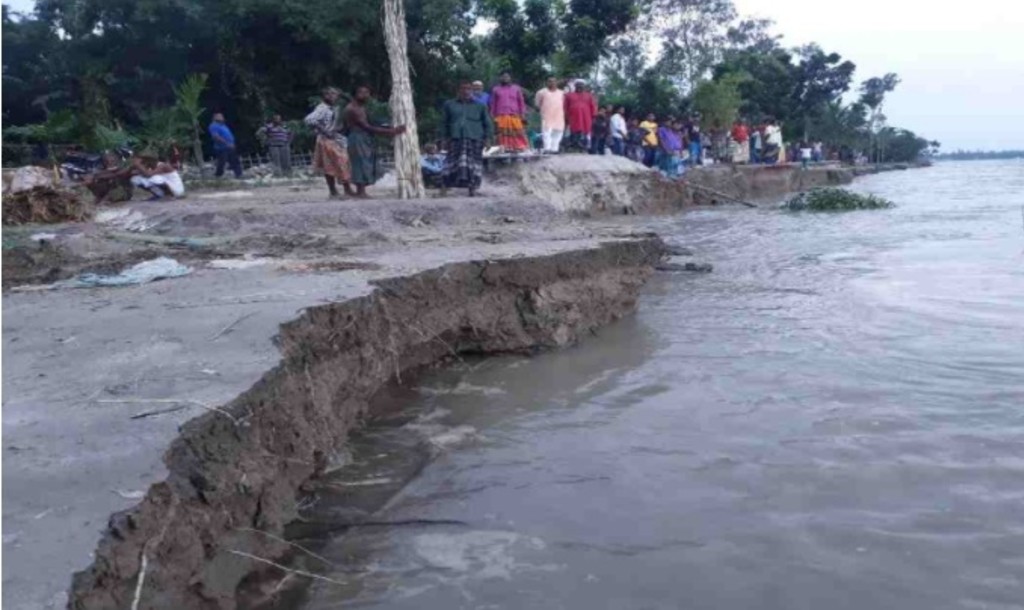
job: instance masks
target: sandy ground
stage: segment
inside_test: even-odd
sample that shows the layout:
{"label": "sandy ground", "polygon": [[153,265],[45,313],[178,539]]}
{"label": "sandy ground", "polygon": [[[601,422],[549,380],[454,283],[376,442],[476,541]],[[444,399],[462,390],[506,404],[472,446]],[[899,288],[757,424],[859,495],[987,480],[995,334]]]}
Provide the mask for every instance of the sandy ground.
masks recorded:
{"label": "sandy ground", "polygon": [[[183,422],[247,389],[280,358],[273,341],[281,323],[293,319],[304,307],[366,295],[371,279],[414,273],[456,261],[539,255],[595,246],[603,240],[625,238],[637,228],[621,220],[577,221],[544,201],[511,196],[506,185],[485,187],[484,197],[433,199],[417,203],[382,199],[366,201],[328,201],[319,184],[197,193],[183,201],[134,204],[102,210],[94,224],[8,229],[4,237],[29,253],[26,260],[5,252],[5,277],[12,269],[37,285],[85,271],[117,271],[131,263],[164,254],[191,266],[192,274],[135,287],[8,291],[3,298],[3,432],[4,532],[3,607],[14,610],[64,607],[71,573],[86,567],[109,515],[137,503],[143,491],[166,475],[161,456]],[[35,259],[41,260],[42,275],[25,274]],[[40,243],[31,237],[41,232],[55,235]],[[386,197],[387,186],[371,192]],[[171,411],[138,418],[144,412]]]}

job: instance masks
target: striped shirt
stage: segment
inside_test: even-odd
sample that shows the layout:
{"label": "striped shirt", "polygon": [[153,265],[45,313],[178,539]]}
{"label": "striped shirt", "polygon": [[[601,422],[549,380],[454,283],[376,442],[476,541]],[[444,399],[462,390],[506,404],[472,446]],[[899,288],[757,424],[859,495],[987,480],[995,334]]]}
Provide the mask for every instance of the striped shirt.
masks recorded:
{"label": "striped shirt", "polygon": [[268,146],[283,146],[289,144],[291,139],[291,132],[285,125],[276,125],[271,123],[264,126],[261,130],[265,137]]}

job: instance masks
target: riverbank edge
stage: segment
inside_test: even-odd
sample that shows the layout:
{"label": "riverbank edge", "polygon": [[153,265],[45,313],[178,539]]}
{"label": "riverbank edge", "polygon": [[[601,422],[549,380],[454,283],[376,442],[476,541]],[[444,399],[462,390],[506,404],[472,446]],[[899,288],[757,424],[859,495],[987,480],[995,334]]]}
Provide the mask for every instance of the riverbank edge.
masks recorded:
{"label": "riverbank edge", "polygon": [[[165,397],[183,396],[201,398],[204,393],[216,395],[206,405],[226,405],[275,363],[278,356],[266,341],[280,322],[293,318],[290,310],[261,331],[261,320],[273,308],[285,308],[294,301],[296,307],[305,307],[307,303],[322,302],[327,293],[341,294],[343,298],[361,296],[360,271],[352,271],[312,281],[314,277],[303,277],[309,271],[286,271],[284,275],[254,271],[222,272],[225,284],[206,276],[210,271],[200,271],[196,279],[177,280],[171,289],[159,284],[154,287],[127,292],[128,298],[107,298],[102,290],[91,296],[84,292],[73,298],[69,293],[51,293],[51,297],[19,295],[16,301],[23,306],[36,302],[44,315],[34,315],[22,320],[29,324],[9,323],[16,332],[11,340],[5,331],[5,348],[12,349],[11,341],[19,341],[14,356],[28,361],[21,368],[29,386],[45,386],[38,390],[32,389],[23,404],[5,405],[15,414],[14,421],[34,421],[42,418],[57,436],[39,434],[39,427],[22,427],[27,434],[18,434],[17,445],[47,442],[45,454],[76,459],[75,463],[90,463],[92,452],[97,452],[111,469],[115,454],[131,455],[131,462],[122,467],[117,475],[101,477],[99,485],[116,486],[119,493],[131,485],[130,479],[143,479],[145,485],[164,476],[148,464],[159,464],[158,456],[175,433],[177,422],[185,423],[178,414],[143,420],[146,424],[121,424],[115,411],[133,408],[117,404],[133,402],[119,397],[125,384],[138,389],[138,380],[144,375],[147,364],[138,357],[139,352],[131,346],[137,337],[156,337],[160,339],[152,352],[153,357],[169,348],[189,352],[197,348],[202,351],[186,358],[176,356],[173,363],[162,361],[160,379],[176,379],[172,382],[159,381],[159,387],[148,387],[140,400],[144,404],[152,394],[156,396],[155,402],[175,402]],[[392,269],[395,274],[410,276],[441,262],[406,265],[401,262],[408,255],[420,260],[423,254],[399,254],[408,248],[404,235],[419,241],[433,235],[455,235],[459,237],[459,247],[466,243],[502,244],[484,249],[504,252],[500,256],[517,256],[524,252],[536,254],[547,247],[536,248],[541,242],[549,244],[554,251],[572,248],[589,248],[591,245],[569,244],[565,239],[577,239],[591,233],[593,223],[575,224],[576,210],[563,208],[539,197],[510,199],[478,198],[471,200],[449,199],[433,199],[423,202],[398,202],[379,199],[371,202],[346,202],[340,205],[334,202],[314,202],[309,195],[300,195],[302,202],[292,201],[296,195],[287,194],[286,205],[272,204],[254,208],[248,201],[202,200],[194,204],[168,206],[143,203],[121,208],[131,222],[114,235],[119,242],[132,243],[145,237],[147,245],[137,253],[130,251],[126,254],[149,257],[161,254],[177,257],[188,256],[185,260],[203,270],[206,261],[239,256],[238,250],[256,242],[265,248],[268,241],[274,242],[271,253],[256,256],[311,257],[328,265],[339,263],[338,269],[346,269],[353,254],[363,259],[365,247],[347,252],[334,246],[338,236],[296,239],[286,236],[294,232],[301,237],[312,225],[321,230],[333,225],[360,227],[373,215],[388,219],[390,224],[383,225],[402,237],[373,247],[376,253],[363,260],[369,263],[381,262],[384,269]],[[600,207],[581,210],[584,217],[598,218],[616,215],[617,201],[637,201],[632,211],[650,215],[677,212],[695,203],[684,197],[680,198],[678,188],[686,185],[667,180],[650,171],[620,173],[598,167],[568,172],[555,166],[552,171],[560,175],[556,188],[562,193],[576,189],[579,202],[601,203]],[[96,546],[92,523],[106,521],[107,516],[125,504],[109,502],[112,507],[95,510],[96,498],[74,498],[76,509],[73,514],[80,530],[73,545],[69,540],[64,527],[49,526],[45,538],[39,539],[39,527],[48,527],[34,515],[49,514],[52,506],[62,506],[75,494],[66,486],[58,490],[51,485],[41,493],[33,492],[24,498],[17,512],[32,525],[14,546],[32,544],[30,565],[41,567],[53,562],[52,554],[61,548],[66,548],[64,563],[75,567],[60,568],[61,580],[83,564],[69,558]],[[122,368],[100,371],[110,382],[88,389],[88,409],[74,412],[75,418],[66,425],[58,423],[73,415],[67,408],[64,396],[77,390],[77,386],[91,386],[100,380],[91,366],[77,367],[73,359],[61,355],[57,361],[48,343],[53,335],[66,332],[62,339],[60,354],[68,353],[74,345],[83,349],[105,344],[104,352],[112,352],[98,359],[104,363],[122,356],[136,358]],[[72,472],[88,472],[88,468],[53,469],[53,459],[19,447],[13,463],[24,469],[23,483],[35,490],[32,479],[56,481]],[[108,251],[96,247],[97,241],[88,238],[90,230],[109,231],[95,225],[85,233],[61,235],[60,240],[72,244],[79,241],[79,250],[88,256],[81,260],[82,269],[91,270],[100,261],[112,268],[122,268],[127,260],[124,250]],[[36,589],[25,591],[23,579],[11,590],[29,606],[49,598],[38,597],[38,592],[46,583],[63,588],[55,575],[32,569],[31,586]],[[267,343],[266,356],[261,353],[255,362],[266,362],[255,367],[249,380],[229,390],[248,366],[238,369],[234,364],[246,349]],[[737,170],[723,166],[702,168],[697,172],[727,176],[735,172],[769,176],[793,176],[800,168],[786,167],[779,169],[745,168]],[[219,307],[220,302],[248,303],[251,298],[262,298],[260,291],[275,293],[286,288],[295,293],[285,305],[244,305],[240,307]],[[61,384],[57,381],[34,380],[38,371],[40,378],[46,377],[55,362],[74,367],[83,383]],[[92,332],[89,327],[104,324],[105,316],[94,313],[112,305],[125,309],[118,323],[124,328],[124,332],[109,333],[98,327]],[[161,335],[152,325],[138,325],[135,311],[142,313],[162,311]],[[827,168],[811,168],[798,183],[829,179]],[[620,239],[621,228],[608,227],[590,234],[590,238]],[[226,228],[231,241],[215,246],[206,244],[206,235],[223,235]],[[165,311],[167,303],[159,304],[168,297],[182,301],[180,306],[203,308]],[[107,444],[122,434],[129,434],[128,442],[116,444],[123,449],[113,452]],[[46,255],[55,249],[47,243],[33,244],[35,252]],[[772,178],[773,188],[790,187],[795,182],[789,178],[777,181]],[[289,265],[281,269],[302,268],[302,261],[280,259]],[[472,256],[460,254],[448,257],[449,261],[472,260]],[[136,555],[134,560],[126,556],[118,556],[121,563],[134,561],[137,568],[141,555]],[[189,311],[204,312],[202,317],[190,318],[179,314]],[[39,268],[52,271],[48,257],[44,256]],[[363,230],[359,233],[375,241],[379,233]],[[64,440],[77,438],[80,446],[71,446]],[[208,298],[199,296],[203,290],[215,290]],[[433,259],[441,251],[433,247],[428,258]],[[238,233],[240,223],[252,234]],[[125,451],[127,445],[138,446],[137,452]],[[115,512],[110,524],[114,525],[121,512]],[[197,409],[203,406],[188,401],[189,408]],[[184,360],[191,359],[191,369],[184,368]],[[621,188],[624,174],[629,188]],[[135,229],[136,224],[152,227],[148,229]],[[98,392],[104,392],[102,400],[95,401]],[[37,228],[24,227],[26,235]],[[122,565],[114,571],[125,573]],[[644,199],[651,193],[662,195]],[[239,320],[249,320],[237,328]],[[12,378],[5,376],[5,387]],[[45,304],[54,297],[58,302]],[[11,252],[5,251],[5,263]],[[142,473],[158,475],[150,478]],[[162,298],[157,293],[169,295]]]}
{"label": "riverbank edge", "polygon": [[165,456],[168,478],[152,486],[138,506],[111,516],[90,568],[74,576],[68,607],[81,610],[137,608],[235,609],[235,592],[242,579],[291,550],[281,537],[285,525],[296,517],[295,498],[303,484],[324,471],[352,428],[366,415],[370,397],[389,380],[461,353],[488,354],[531,351],[562,347],[634,310],[639,291],[666,250],[660,239],[651,237],[539,257],[454,263],[413,275],[377,281],[372,292],[363,297],[312,307],[282,326],[276,341],[281,353],[280,363],[234,400],[184,424]]}

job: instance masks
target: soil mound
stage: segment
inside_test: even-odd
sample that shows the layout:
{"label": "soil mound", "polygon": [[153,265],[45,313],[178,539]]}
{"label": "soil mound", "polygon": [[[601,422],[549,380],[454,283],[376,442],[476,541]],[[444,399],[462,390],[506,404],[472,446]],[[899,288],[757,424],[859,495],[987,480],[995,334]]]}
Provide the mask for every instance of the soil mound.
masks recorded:
{"label": "soil mound", "polygon": [[561,212],[584,215],[608,213],[616,214],[642,212],[654,213],[675,211],[690,203],[685,187],[680,183],[666,178],[657,172],[627,158],[613,155],[562,154],[543,158],[537,161],[514,163],[495,169],[496,180],[517,193],[541,199]]}
{"label": "soil mound", "polygon": [[3,194],[3,225],[19,225],[33,223],[51,224],[65,222],[80,222],[90,219],[93,213],[92,206],[86,203],[83,198],[73,191],[46,186],[36,186],[29,189]]}

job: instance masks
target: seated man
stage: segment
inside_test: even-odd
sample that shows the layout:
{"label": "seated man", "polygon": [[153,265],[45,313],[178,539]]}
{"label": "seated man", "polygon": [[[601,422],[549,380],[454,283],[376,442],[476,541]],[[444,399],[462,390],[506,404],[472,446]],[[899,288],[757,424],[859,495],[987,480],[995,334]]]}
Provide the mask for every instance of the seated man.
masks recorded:
{"label": "seated man", "polygon": [[103,157],[103,169],[95,173],[87,175],[84,180],[85,187],[94,195],[96,204],[125,201],[131,200],[133,193],[133,185],[131,181],[132,168],[123,166],[117,156],[111,153],[106,153]]}
{"label": "seated man", "polygon": [[157,160],[156,156],[146,155],[140,155],[132,159],[132,174],[131,183],[150,192],[152,196],[147,200],[153,201],[162,199],[166,194],[175,197],[182,197],[185,193],[184,183],[177,171],[170,164]]}
{"label": "seated man", "polygon": [[424,185],[430,188],[441,188],[443,185],[443,179],[442,175],[444,170],[445,156],[438,153],[437,147],[434,143],[429,143],[424,146],[424,153],[421,157],[420,162]]}

